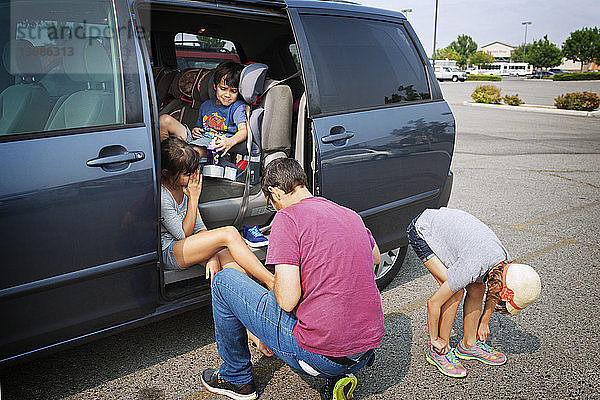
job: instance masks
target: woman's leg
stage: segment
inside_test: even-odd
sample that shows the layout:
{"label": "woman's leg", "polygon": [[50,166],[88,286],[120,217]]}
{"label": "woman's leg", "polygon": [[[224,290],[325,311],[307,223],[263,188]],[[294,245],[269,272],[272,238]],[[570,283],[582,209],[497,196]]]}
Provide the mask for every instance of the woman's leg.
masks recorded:
{"label": "woman's leg", "polygon": [[182,268],[186,268],[190,266],[207,260],[221,250],[228,248],[234,261],[246,271],[261,281],[267,284],[270,290],[273,284],[273,276],[256,257],[248,247],[237,230],[233,227],[229,226],[210,230],[202,231],[189,237],[176,242],[174,246],[174,251],[177,262]]}
{"label": "woman's leg", "polygon": [[[439,334],[439,339],[448,345],[453,323],[455,319],[457,311],[463,296],[464,292],[463,290],[459,290],[443,305],[441,310],[438,336]],[[437,256],[434,255],[424,263],[427,268],[436,280],[440,286],[447,280],[447,275],[446,273],[447,269]]]}
{"label": "woman's leg", "polygon": [[477,338],[477,331],[482,310],[482,305],[486,287],[485,283],[471,283],[466,288],[467,292],[463,308],[464,317],[463,318],[464,330],[462,343],[465,348],[469,348],[476,344]]}
{"label": "woman's leg", "polygon": [[187,131],[184,125],[182,124],[174,118],[167,114],[162,114],[159,118],[160,140],[162,141],[170,136],[175,136],[187,142]]}

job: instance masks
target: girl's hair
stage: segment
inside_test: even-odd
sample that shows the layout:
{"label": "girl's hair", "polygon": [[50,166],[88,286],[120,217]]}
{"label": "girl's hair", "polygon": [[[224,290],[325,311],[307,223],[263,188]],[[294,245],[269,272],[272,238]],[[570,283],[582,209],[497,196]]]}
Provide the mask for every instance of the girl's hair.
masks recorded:
{"label": "girl's hair", "polygon": [[488,273],[486,301],[487,303],[488,299],[493,299],[498,301],[494,311],[507,315],[506,302],[500,298],[500,292],[502,288],[502,278],[505,267],[510,264],[508,261],[503,261],[492,268]]}
{"label": "girl's hair", "polygon": [[181,174],[190,174],[194,172],[199,168],[200,160],[200,155],[195,151],[191,145],[180,139],[175,137],[169,137],[161,142],[161,177],[171,183],[177,180]]}

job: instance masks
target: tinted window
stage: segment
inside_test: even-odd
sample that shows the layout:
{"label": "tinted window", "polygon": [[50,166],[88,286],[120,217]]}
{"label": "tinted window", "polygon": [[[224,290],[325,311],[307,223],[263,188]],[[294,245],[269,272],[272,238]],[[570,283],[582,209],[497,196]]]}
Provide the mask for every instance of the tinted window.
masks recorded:
{"label": "tinted window", "polygon": [[215,69],[222,61],[229,61],[240,62],[240,59],[232,42],[214,37],[203,36],[184,33],[178,33],[175,37],[176,53],[177,63],[180,70],[188,68],[198,68]]}
{"label": "tinted window", "polygon": [[312,15],[301,16],[315,70],[322,113],[379,106],[395,103],[418,101],[431,98],[424,67],[403,25],[362,19]]}
{"label": "tinted window", "polygon": [[111,2],[106,0],[85,0],[77,2],[51,1],[11,1],[0,6],[1,21],[0,46],[3,50],[3,66],[0,70],[0,102],[3,106],[3,112],[0,118],[0,135],[17,134],[123,123],[124,118],[123,101],[123,89],[116,26]]}

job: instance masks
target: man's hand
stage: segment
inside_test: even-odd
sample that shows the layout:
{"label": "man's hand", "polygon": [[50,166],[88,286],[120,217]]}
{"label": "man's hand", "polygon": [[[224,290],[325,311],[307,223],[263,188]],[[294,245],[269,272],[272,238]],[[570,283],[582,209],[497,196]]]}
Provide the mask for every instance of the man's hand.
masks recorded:
{"label": "man's hand", "polygon": [[483,341],[485,342],[488,338],[490,333],[489,324],[485,323],[481,323],[478,328],[478,339],[479,341]]}
{"label": "man's hand", "polygon": [[222,156],[226,155],[231,148],[236,144],[237,144],[233,137],[229,137],[222,135],[217,135],[217,145],[216,150],[219,151],[223,151]]}
{"label": "man's hand", "polygon": [[202,185],[202,175],[200,175],[198,170],[191,175],[187,186],[184,190],[184,192],[190,199],[194,198],[195,199],[199,199],[201,193]]}
{"label": "man's hand", "polygon": [[198,127],[195,127],[191,130],[191,134],[194,139],[197,139],[201,137],[204,131],[202,128]]}

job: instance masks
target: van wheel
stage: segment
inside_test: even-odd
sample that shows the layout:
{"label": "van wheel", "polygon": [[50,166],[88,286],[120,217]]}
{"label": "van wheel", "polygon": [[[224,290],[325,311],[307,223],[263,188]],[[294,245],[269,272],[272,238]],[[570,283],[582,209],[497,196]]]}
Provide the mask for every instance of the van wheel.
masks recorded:
{"label": "van wheel", "polygon": [[456,76],[452,76],[452,80],[453,82],[457,82],[458,81],[458,77]]}
{"label": "van wheel", "polygon": [[407,250],[407,245],[402,247],[390,250],[381,254],[381,262],[375,266],[375,278],[377,286],[380,291],[390,284],[398,273],[404,261]]}

